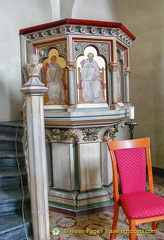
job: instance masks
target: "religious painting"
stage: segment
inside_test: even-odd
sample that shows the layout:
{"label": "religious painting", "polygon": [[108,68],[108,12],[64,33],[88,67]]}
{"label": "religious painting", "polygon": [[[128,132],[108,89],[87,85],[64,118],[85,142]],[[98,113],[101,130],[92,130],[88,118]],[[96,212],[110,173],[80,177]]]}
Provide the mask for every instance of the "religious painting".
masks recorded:
{"label": "religious painting", "polygon": [[43,83],[47,86],[48,90],[49,91],[45,94],[44,103],[46,105],[63,105],[67,103],[68,102],[67,95],[67,81],[66,66],[66,62],[64,58],[60,56],[59,55],[59,51],[58,53],[57,49],[53,48],[52,50],[51,48],[48,54],[48,57],[44,59],[43,63],[42,74]]}
{"label": "religious painting", "polygon": [[102,56],[98,55],[98,52],[96,48],[92,46],[87,46],[84,51],[84,55],[78,57],[77,60],[77,76],[78,100],[78,104],[83,104],[106,103],[106,66],[104,58]]}

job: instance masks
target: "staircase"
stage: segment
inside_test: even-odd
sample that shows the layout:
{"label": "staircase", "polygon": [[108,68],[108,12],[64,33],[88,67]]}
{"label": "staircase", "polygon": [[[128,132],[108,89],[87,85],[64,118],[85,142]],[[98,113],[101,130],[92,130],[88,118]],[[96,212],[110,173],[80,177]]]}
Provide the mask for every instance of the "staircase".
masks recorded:
{"label": "staircase", "polygon": [[[28,188],[27,183],[27,175],[25,166],[25,162],[22,145],[23,125],[19,122],[5,122],[0,124],[0,240],[32,240],[32,229],[30,211],[30,201]],[[23,205],[23,212],[22,209],[22,203]],[[21,189],[23,185],[23,190]]]}

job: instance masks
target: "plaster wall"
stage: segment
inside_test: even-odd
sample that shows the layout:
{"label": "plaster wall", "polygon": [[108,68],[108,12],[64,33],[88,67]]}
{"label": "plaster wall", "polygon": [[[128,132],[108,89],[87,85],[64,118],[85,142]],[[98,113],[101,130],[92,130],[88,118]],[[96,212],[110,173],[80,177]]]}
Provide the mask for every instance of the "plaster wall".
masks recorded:
{"label": "plaster wall", "polygon": [[88,0],[75,0],[74,3],[72,11],[72,18],[86,19],[93,20],[97,20],[110,21],[117,22],[117,12],[115,6],[115,1],[113,0]]}
{"label": "plaster wall", "polygon": [[119,17],[119,21],[123,23],[137,38],[130,48],[131,74],[129,79],[131,79],[130,86],[131,103],[135,106],[135,119],[139,124],[135,129],[135,138],[147,137],[151,137],[151,145],[153,166],[164,168],[164,144],[163,146],[164,138],[164,112],[163,108],[164,104],[164,35],[164,13],[163,15],[164,4],[164,0],[139,0],[135,1],[127,0],[116,0],[117,13]]}
{"label": "plaster wall", "polygon": [[0,27],[1,31],[0,48],[1,61],[0,66],[0,121],[7,121],[16,120],[20,118],[20,112],[22,109],[22,93],[20,92],[21,84],[21,71],[20,54],[20,50],[19,31],[20,29],[51,21],[51,10],[49,1],[41,0],[23,0],[25,1],[19,0],[16,1],[10,0],[6,1],[0,1]]}

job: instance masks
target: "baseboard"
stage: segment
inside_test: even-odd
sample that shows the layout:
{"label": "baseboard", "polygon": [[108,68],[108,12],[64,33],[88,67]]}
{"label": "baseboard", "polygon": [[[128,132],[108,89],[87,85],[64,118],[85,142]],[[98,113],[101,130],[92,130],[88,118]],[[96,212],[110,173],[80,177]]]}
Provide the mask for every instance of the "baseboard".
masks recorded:
{"label": "baseboard", "polygon": [[73,211],[65,209],[63,209],[53,206],[49,206],[49,211],[56,212],[72,216],[76,217],[88,215],[95,214],[99,213],[103,211],[113,211],[113,204],[109,206],[107,206],[91,209],[80,211]]}
{"label": "baseboard", "polygon": [[156,167],[152,167],[153,175],[164,178],[164,169]]}

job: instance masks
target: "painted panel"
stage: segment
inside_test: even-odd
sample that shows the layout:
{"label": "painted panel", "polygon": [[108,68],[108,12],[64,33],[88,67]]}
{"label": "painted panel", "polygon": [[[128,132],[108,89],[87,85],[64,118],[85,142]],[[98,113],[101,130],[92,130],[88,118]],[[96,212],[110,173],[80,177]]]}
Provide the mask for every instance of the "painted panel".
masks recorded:
{"label": "painted panel", "polygon": [[61,105],[66,104],[67,100],[67,81],[66,66],[66,62],[64,58],[60,56],[58,50],[54,48],[52,48],[48,53],[47,59],[46,57],[43,62],[42,75],[42,80],[44,84],[48,87],[48,91],[45,95],[45,104],[50,105]]}
{"label": "painted panel", "polygon": [[89,46],[85,48],[84,55],[78,57],[77,60],[77,76],[78,96],[78,104],[97,103],[102,103],[106,102],[106,66],[105,61],[102,57],[98,55],[96,48],[92,46]]}

